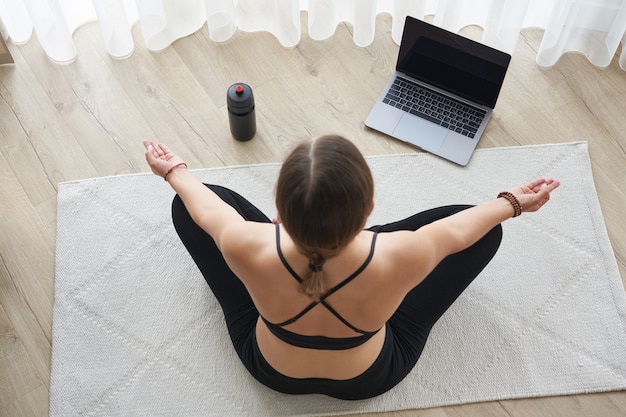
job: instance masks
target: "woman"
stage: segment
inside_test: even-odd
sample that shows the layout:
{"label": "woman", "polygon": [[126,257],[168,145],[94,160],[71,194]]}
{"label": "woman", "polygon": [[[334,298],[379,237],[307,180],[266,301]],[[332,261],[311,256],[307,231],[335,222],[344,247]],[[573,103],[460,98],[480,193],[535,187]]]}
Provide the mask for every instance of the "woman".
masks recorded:
{"label": "woman", "polygon": [[220,303],[233,344],[242,362],[256,379],[277,391],[294,394],[319,393],[342,399],[365,399],[384,393],[401,381],[416,364],[433,325],[496,254],[502,235],[501,222],[524,212],[536,211],[546,203],[559,181],[540,179],[500,194],[496,199],[477,206],[451,206],[435,208],[394,223],[363,229],[373,208],[374,184],[368,164],[354,144],[342,137],[328,135],[305,141],[296,146],[283,163],[276,186],[277,219],[272,221],[245,199],[231,190],[214,185],[204,185],[188,172],[186,164],[164,145],[145,140],[146,158],[153,172],[166,180],[177,193],[172,206],[173,221],[178,234]]}

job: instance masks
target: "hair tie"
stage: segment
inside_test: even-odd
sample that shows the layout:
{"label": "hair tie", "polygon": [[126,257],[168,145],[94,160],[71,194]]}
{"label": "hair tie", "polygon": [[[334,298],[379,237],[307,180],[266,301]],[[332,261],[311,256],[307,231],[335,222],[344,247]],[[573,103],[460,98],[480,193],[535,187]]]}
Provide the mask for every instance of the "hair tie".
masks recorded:
{"label": "hair tie", "polygon": [[314,265],[313,263],[309,263],[308,268],[313,272],[321,272],[322,270],[322,265]]}

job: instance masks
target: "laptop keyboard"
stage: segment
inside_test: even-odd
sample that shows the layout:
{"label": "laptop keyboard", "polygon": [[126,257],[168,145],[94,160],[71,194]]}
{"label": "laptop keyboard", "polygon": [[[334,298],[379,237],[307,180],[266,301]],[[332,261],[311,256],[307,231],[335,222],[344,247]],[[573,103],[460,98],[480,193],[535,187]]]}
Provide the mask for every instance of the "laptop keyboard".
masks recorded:
{"label": "laptop keyboard", "polygon": [[384,103],[400,109],[435,123],[450,130],[464,135],[470,138],[474,138],[479,126],[485,116],[486,112],[454,99],[447,97],[425,87],[397,77],[394,81],[383,101]]}

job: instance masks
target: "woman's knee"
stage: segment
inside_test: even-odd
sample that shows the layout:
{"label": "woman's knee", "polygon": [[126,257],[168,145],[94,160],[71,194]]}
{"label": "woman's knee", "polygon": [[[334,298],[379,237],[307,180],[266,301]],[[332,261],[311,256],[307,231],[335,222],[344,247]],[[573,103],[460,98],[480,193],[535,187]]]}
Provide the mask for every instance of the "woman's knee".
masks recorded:
{"label": "woman's knee", "polygon": [[371,230],[380,227],[380,232],[388,232],[400,230],[416,230],[426,225],[472,207],[471,205],[448,205],[429,209],[421,212],[420,212],[401,220],[380,226],[373,226],[368,229]]}
{"label": "woman's knee", "polygon": [[488,232],[488,235],[493,242],[498,246],[499,246],[502,240],[503,236],[503,228],[501,224],[498,224]]}
{"label": "woman's knee", "polygon": [[479,241],[484,251],[490,255],[490,258],[493,257],[498,250],[501,244],[503,237],[503,229],[500,223],[493,228]]}
{"label": "woman's knee", "polygon": [[174,220],[174,223],[183,216],[187,217],[189,214],[182,200],[178,194],[176,194],[172,201],[171,208],[172,219]]}
{"label": "woman's knee", "polygon": [[[171,209],[172,217],[175,224],[177,220],[184,219],[191,217],[189,213],[185,206],[185,205],[180,196],[176,194],[173,199]],[[223,199],[225,198],[221,197],[226,194],[229,190],[227,188],[215,185],[209,184],[203,184],[210,189]]]}

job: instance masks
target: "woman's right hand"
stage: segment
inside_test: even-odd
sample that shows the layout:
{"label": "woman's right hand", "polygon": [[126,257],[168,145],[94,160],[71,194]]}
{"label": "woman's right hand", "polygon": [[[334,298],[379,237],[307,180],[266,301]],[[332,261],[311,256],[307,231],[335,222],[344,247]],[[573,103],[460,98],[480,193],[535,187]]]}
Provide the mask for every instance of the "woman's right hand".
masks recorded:
{"label": "woman's right hand", "polygon": [[507,190],[516,197],[521,205],[522,212],[534,212],[538,210],[542,207],[549,201],[551,192],[560,186],[560,182],[556,180],[540,178],[533,181],[528,184]]}
{"label": "woman's right hand", "polygon": [[180,166],[186,166],[183,160],[172,152],[166,145],[157,143],[154,141],[148,140],[144,140],[143,143],[146,149],[146,160],[154,174],[158,175],[165,179],[172,170]]}

